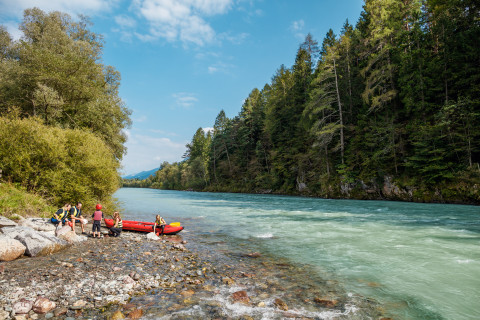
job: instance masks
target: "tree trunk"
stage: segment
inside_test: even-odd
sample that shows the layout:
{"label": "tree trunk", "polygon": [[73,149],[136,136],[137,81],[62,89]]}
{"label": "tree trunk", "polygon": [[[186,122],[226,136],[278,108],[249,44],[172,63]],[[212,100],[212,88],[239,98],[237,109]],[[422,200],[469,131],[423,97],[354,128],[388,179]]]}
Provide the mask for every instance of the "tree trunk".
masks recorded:
{"label": "tree trunk", "polygon": [[341,161],[343,165],[344,163],[344,141],[343,122],[343,116],[342,107],[340,99],[339,89],[338,84],[338,80],[336,68],[336,64],[335,59],[333,59],[334,65],[335,81],[337,97],[338,106],[340,123],[340,133],[341,153]]}

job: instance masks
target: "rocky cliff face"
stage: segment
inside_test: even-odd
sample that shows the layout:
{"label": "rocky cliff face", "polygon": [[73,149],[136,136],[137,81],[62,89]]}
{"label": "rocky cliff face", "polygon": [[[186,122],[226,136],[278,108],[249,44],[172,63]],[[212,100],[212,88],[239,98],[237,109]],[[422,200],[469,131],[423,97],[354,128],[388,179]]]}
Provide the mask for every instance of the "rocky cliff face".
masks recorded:
{"label": "rocky cliff face", "polygon": [[416,186],[401,185],[400,183],[396,182],[394,177],[390,176],[385,176],[381,182],[375,181],[366,181],[358,180],[353,182],[341,181],[337,187],[328,188],[329,191],[337,189],[337,191],[329,192],[324,196],[328,197],[367,200],[387,200],[417,202],[428,202],[468,204],[480,204],[480,186],[475,184],[471,186],[463,185],[440,185],[431,190],[426,189]]}

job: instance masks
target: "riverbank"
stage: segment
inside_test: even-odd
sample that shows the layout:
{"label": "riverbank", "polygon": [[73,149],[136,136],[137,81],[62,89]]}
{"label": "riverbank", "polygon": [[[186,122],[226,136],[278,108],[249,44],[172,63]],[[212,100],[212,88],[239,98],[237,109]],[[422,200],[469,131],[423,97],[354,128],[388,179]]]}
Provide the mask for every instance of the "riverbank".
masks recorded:
{"label": "riverbank", "polygon": [[[144,234],[123,232],[120,238],[92,238],[51,255],[5,262],[0,265],[0,319],[119,319],[126,317],[133,319],[282,319],[286,318],[307,319],[362,319],[366,316],[381,320],[383,310],[378,304],[362,297],[352,297],[338,288],[338,283],[324,279],[308,278],[308,270],[277,261],[270,260],[259,253],[248,252],[242,255],[216,252],[214,247],[203,249],[184,240],[181,235],[163,237],[159,240],[148,240]],[[30,309],[38,297],[43,297],[54,303],[55,307],[43,314],[28,310],[24,313],[14,315],[15,311]]]}

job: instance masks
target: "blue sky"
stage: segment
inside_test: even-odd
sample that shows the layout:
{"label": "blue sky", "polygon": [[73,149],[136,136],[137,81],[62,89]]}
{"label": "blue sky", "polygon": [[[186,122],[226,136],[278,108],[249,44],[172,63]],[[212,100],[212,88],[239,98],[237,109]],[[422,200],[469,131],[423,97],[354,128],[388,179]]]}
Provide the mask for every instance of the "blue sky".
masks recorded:
{"label": "blue sky", "polygon": [[219,110],[224,109],[228,117],[234,117],[240,111],[243,101],[254,88],[263,88],[282,64],[288,67],[293,65],[297,49],[308,32],[320,43],[330,27],[338,35],[346,19],[355,26],[362,9],[363,0],[142,0],[0,0],[0,24],[4,25],[15,38],[21,37],[18,27],[24,9],[36,6],[45,11],[60,10],[75,17],[79,14],[88,15],[93,23],[92,30],[103,35],[105,40],[103,63],[114,66],[122,75],[120,95],[132,112],[133,125],[126,132],[129,138],[126,144],[128,151],[122,162],[122,174],[130,174],[155,168],[163,161],[173,162],[182,160],[186,145],[199,127],[206,128],[212,127]]}

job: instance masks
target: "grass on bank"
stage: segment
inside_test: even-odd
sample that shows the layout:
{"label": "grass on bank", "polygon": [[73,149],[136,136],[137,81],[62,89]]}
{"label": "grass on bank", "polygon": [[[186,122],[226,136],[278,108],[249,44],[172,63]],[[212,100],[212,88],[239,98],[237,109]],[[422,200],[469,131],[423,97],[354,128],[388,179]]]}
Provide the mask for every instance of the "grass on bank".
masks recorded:
{"label": "grass on bank", "polygon": [[55,207],[49,205],[45,199],[38,195],[30,193],[23,188],[10,183],[6,183],[0,182],[0,215],[4,216],[11,219],[16,220],[20,219],[20,217],[49,217],[56,211]]}

